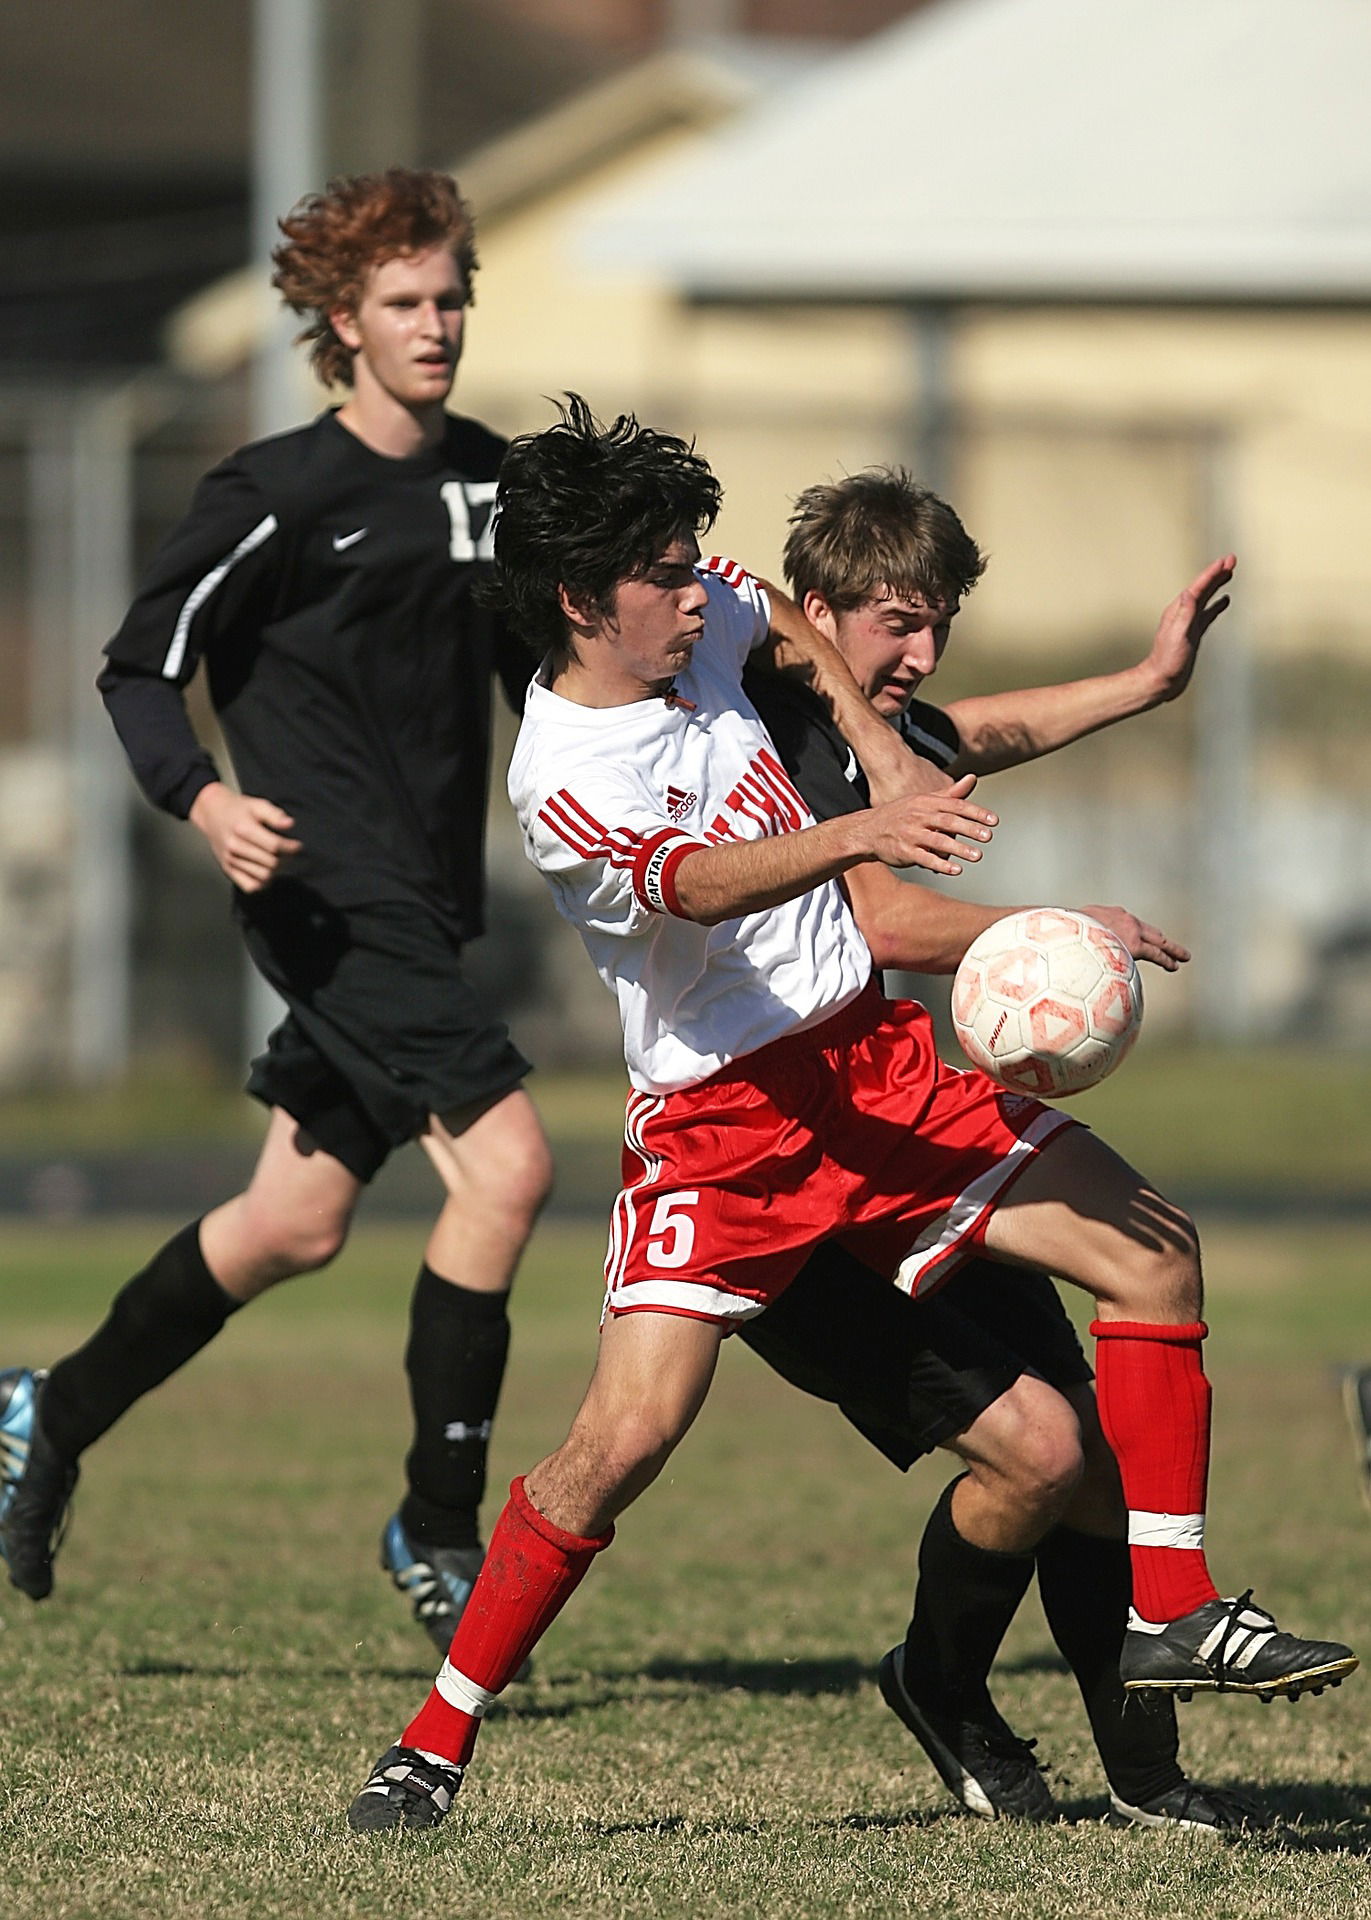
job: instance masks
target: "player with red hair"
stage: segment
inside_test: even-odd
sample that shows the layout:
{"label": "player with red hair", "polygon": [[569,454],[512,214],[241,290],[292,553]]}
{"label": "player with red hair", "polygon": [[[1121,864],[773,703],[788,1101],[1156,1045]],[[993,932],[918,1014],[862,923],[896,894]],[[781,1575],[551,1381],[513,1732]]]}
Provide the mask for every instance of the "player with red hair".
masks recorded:
{"label": "player with red hair", "polygon": [[[283,218],[274,284],[300,315],[319,378],[344,390],[343,402],[301,429],[242,448],[203,479],[188,514],[163,544],[107,654],[99,685],[134,772],[150,801],[198,828],[233,888],[233,909],[251,958],[286,1007],[247,1084],[271,1112],[261,1156],[246,1189],[178,1232],[126,1286],[91,1339],[43,1375],[16,1368],[0,1378],[8,1478],[0,1483],[0,1539],[12,1583],[38,1601],[52,1591],[52,1561],[81,1456],[129,1407],[215,1337],[231,1313],[282,1279],[326,1265],[342,1247],[359,1195],[395,1147],[418,1137],[444,1190],[415,1288],[406,1361],[415,1419],[404,1500],[382,1535],[382,1562],[443,1650],[482,1560],[477,1525],[488,1437],[508,1351],[507,1292],[550,1180],[550,1154],[522,1081],[528,1066],[463,975],[462,946],[482,931],[483,854],[492,671],[520,696],[528,668],[476,591],[490,564],[492,507],[505,442],[476,421],[448,414],[477,264],[472,219],[452,179],[435,171],[396,170],[334,181]],[[191,728],[183,694],[201,662],[239,781],[230,787]]]}

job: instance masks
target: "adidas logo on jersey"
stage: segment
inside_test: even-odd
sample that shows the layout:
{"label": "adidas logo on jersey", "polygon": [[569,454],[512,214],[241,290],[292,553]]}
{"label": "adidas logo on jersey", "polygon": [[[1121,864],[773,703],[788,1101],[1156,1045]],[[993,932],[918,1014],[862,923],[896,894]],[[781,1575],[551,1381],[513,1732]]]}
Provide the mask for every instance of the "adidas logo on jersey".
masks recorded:
{"label": "adidas logo on jersey", "polygon": [[668,786],[665,797],[668,817],[673,823],[678,824],[693,810],[699,798],[695,792],[688,792],[673,786]]}

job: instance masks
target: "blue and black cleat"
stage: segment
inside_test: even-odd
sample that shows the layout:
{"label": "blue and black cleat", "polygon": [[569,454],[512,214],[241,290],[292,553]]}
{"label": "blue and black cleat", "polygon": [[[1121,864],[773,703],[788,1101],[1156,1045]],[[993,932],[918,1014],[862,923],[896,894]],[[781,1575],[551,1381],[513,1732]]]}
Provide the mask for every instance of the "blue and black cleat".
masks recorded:
{"label": "blue and black cleat", "polygon": [[70,1499],[80,1473],[77,1465],[56,1453],[43,1433],[39,1412],[44,1372],[19,1368],[0,1371],[0,1555],[5,1561],[11,1583],[37,1602],[47,1597],[53,1588],[53,1559],[63,1538]]}
{"label": "blue and black cleat", "polygon": [[485,1553],[481,1547],[461,1548],[422,1547],[410,1539],[397,1512],[386,1524],[381,1539],[380,1557],[382,1569],[388,1573],[395,1587],[408,1599],[415,1619],[425,1630],[444,1657],[481,1569]]}

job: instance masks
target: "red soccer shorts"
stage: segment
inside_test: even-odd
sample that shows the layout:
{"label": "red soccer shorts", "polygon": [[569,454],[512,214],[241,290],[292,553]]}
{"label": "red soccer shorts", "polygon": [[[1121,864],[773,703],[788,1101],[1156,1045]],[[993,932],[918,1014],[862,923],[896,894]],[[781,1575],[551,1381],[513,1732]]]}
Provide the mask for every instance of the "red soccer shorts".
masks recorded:
{"label": "red soccer shorts", "polygon": [[751,1317],[779,1296],[817,1243],[834,1238],[915,1296],[934,1291],[981,1242],[989,1215],[1045,1142],[1073,1122],[1067,1115],[937,1059],[929,1015],[917,1002],[888,1002],[872,986],[830,1021],[762,1048],[704,1083],[669,1095],[629,1094],[621,1191],[614,1205],[606,1264],[607,1312],[660,1311],[731,1324]]}

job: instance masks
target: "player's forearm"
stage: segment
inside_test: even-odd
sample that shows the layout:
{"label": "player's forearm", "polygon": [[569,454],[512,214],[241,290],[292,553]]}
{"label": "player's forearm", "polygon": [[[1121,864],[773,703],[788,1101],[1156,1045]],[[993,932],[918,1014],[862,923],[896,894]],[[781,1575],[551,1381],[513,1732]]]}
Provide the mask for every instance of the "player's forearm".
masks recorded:
{"label": "player's forearm", "polygon": [[944,711],[957,727],[962,745],[953,771],[990,773],[1040,757],[1087,735],[1156,706],[1164,696],[1142,665],[1069,683],[970,698],[950,704]]}
{"label": "player's forearm", "polygon": [[[877,967],[929,974],[954,973],[973,940],[990,925],[1014,909],[964,901],[903,880],[879,867],[862,867],[846,876],[854,913]],[[878,889],[866,889],[867,880],[887,882]]]}
{"label": "player's forearm", "polygon": [[685,918],[706,925],[780,905],[873,858],[863,814],[850,814],[809,828],[756,841],[732,842],[691,852],[676,867],[673,878],[676,910]]}
{"label": "player's forearm", "polygon": [[957,875],[963,871],[962,861],[979,861],[982,845],[990,839],[999,818],[970,799],[974,780],[967,778],[939,794],[915,793],[881,805],[840,815],[795,833],[668,854],[660,885],[674,893],[674,908],[685,917],[707,924],[781,904],[865,862],[897,869],[917,865],[933,872]]}
{"label": "player's forearm", "polygon": [[825,703],[839,729],[852,748],[866,776],[874,802],[916,792],[940,792],[949,785],[948,777],[927,761],[911,753],[892,726],[870,704],[857,685],[843,656],[809,621],[794,601],[769,583],[762,583],[771,603],[771,663],[775,671],[799,675]]}
{"label": "player's forearm", "polygon": [[151,803],[180,818],[187,818],[201,789],[220,778],[214,761],[199,742],[191,726],[181,691],[174,683],[127,670],[107,661],[96,683],[138,783]]}

